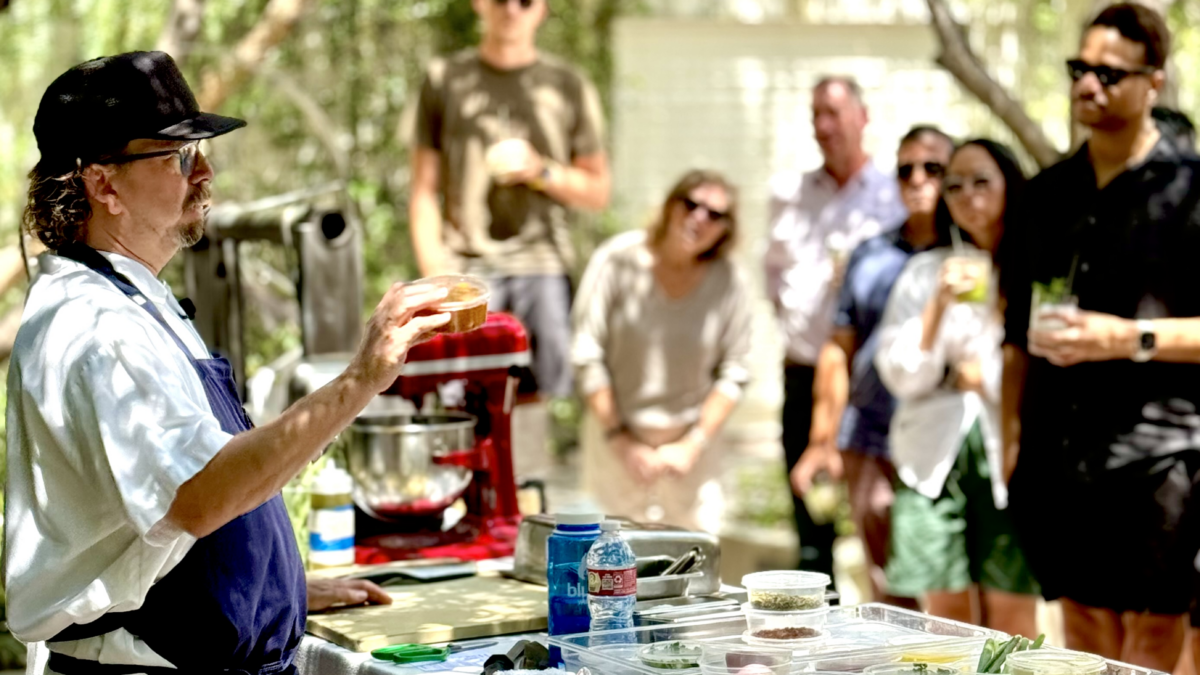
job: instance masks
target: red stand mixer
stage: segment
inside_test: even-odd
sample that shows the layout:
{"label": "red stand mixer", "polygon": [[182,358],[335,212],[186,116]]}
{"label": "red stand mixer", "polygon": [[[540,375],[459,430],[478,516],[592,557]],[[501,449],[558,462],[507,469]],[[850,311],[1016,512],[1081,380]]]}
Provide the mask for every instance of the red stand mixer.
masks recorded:
{"label": "red stand mixer", "polygon": [[[521,323],[509,314],[491,313],[483,327],[467,333],[444,334],[410,349],[401,377],[379,399],[385,411],[390,400],[412,411],[427,402],[432,393],[440,403],[439,410],[423,414],[364,413],[349,430],[348,465],[355,482],[356,522],[356,561],[362,565],[411,558],[455,558],[474,561],[513,554],[520,518],[513,464],[512,419],[520,370],[530,364],[529,340]],[[451,525],[445,513],[461,496],[467,513]]]}

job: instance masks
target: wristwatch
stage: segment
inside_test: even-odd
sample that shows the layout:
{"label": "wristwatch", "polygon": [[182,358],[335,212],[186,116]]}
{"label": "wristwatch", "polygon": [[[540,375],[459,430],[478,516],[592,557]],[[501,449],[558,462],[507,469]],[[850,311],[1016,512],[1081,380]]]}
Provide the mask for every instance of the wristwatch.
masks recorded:
{"label": "wristwatch", "polygon": [[1137,339],[1138,339],[1137,348],[1132,358],[1134,362],[1145,362],[1149,361],[1156,355],[1157,351],[1156,335],[1152,320],[1140,319],[1136,321]]}

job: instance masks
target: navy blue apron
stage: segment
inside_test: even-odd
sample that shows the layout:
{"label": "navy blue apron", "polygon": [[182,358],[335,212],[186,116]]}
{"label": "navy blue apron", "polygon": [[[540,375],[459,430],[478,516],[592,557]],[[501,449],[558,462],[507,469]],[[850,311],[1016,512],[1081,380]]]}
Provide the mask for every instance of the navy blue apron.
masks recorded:
{"label": "navy blue apron", "polygon": [[[292,675],[297,671],[292,662],[304,632],[307,600],[304,571],[282,495],[277,495],[258,508],[231,521],[208,536],[199,539],[176,567],[151,586],[143,606],[134,611],[109,613],[92,622],[70,626],[49,641],[67,641],[99,636],[123,627],[178,669],[106,664],[77,659],[52,652],[47,666],[61,675],[179,675],[183,673],[222,673],[256,675]],[[196,361],[153,303],[94,249],[76,245],[58,252],[99,272],[158,321],[191,362],[201,380],[211,409],[225,432],[235,435],[253,427],[241,404],[229,362],[221,357]]]}

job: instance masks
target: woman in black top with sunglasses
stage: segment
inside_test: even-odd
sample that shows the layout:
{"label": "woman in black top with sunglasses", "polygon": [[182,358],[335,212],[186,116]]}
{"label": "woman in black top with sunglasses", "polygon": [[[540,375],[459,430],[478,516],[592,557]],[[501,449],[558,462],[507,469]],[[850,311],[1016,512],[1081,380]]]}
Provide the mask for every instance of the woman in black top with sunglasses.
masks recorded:
{"label": "woman in black top with sunglasses", "polygon": [[749,378],[751,310],[747,284],[728,256],[737,237],[737,192],[723,176],[711,171],[690,171],[674,186],[649,230],[623,233],[609,240],[593,255],[581,283],[574,310],[575,336],[572,355],[579,385],[591,413],[582,431],[585,485],[607,514],[713,531],[719,523],[722,507],[718,480],[720,449],[713,442]]}

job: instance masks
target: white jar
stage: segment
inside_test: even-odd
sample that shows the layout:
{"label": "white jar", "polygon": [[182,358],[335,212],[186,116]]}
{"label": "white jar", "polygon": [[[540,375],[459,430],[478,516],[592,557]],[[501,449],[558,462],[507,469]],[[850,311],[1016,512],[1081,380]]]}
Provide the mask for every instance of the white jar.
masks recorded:
{"label": "white jar", "polygon": [[312,485],[309,524],[309,569],[320,569],[354,564],[355,515],[352,498],[352,479],[348,472],[337,467],[332,461],[328,462],[316,476]]}

